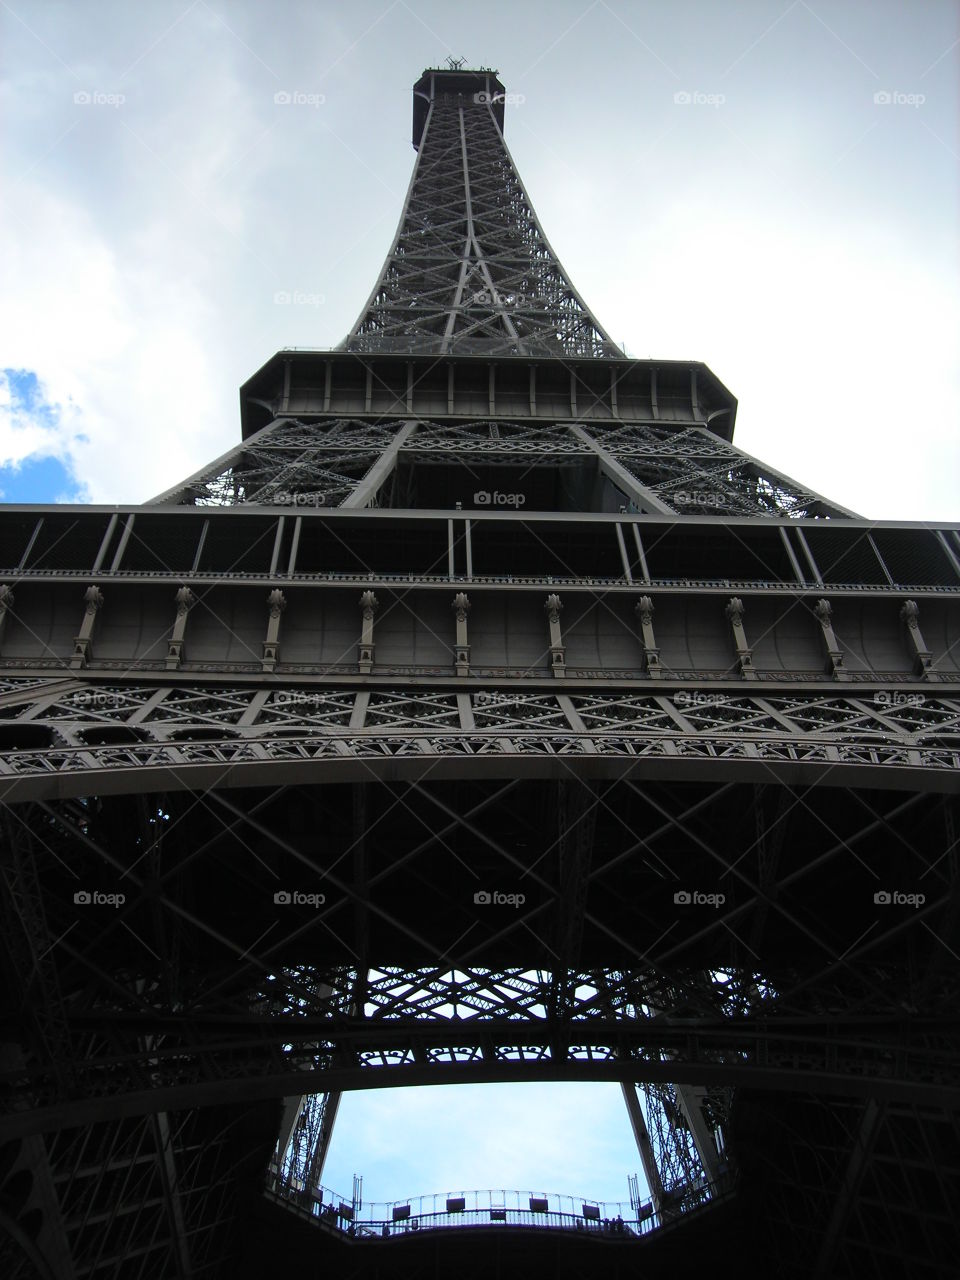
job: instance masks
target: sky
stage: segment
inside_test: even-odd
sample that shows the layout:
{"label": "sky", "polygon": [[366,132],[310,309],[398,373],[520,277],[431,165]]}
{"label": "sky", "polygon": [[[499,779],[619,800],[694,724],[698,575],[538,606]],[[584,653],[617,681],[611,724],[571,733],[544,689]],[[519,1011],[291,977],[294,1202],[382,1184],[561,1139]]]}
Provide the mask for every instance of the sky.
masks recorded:
{"label": "sky", "polygon": [[514,1190],[623,1204],[622,1217],[629,1218],[628,1174],[637,1174],[642,1189],[646,1184],[619,1084],[555,1082],[547,1084],[434,1086],[343,1094],[321,1182],[350,1200],[354,1173],[363,1175],[363,1203],[403,1201],[418,1196],[476,1190]]}
{"label": "sky", "polygon": [[410,88],[422,69],[452,54],[498,69],[511,96],[504,133],[546,232],[576,286],[607,331],[634,356],[704,360],[740,400],[737,443],[830,498],[871,518],[955,520],[960,509],[960,445],[956,409],[960,378],[960,7],[951,0],[899,3],[883,0],[676,1],[485,0],[480,21],[473,6],[434,0],[357,0],[353,3],[145,0],[139,3],[3,0],[0,119],[4,119],[0,347],[0,385],[0,493],[7,500],[147,501],[238,441],[238,386],[279,348],[336,346],[359,314],[390,246],[412,167]]}
{"label": "sky", "polygon": [[[171,486],[239,440],[238,387],[280,347],[334,347],[357,320],[392,240],[412,168],[410,88],[423,69],[451,55],[498,69],[508,92],[505,137],[547,235],[574,284],[610,335],[634,357],[703,360],[740,400],[735,443],[830,498],[871,518],[935,521],[960,519],[960,109],[960,7],[952,0],[740,0],[485,0],[482,6],[437,0],[140,1],[0,0],[3,201],[0,205],[0,501],[139,503]],[[417,1089],[405,1101],[371,1092],[344,1100],[325,1179],[344,1192],[361,1171],[369,1199],[498,1184],[619,1199],[638,1163],[618,1089],[563,1086],[564,1093],[511,1093],[489,1110],[444,1088],[445,1116]],[[411,1153],[402,1168],[386,1132]]]}

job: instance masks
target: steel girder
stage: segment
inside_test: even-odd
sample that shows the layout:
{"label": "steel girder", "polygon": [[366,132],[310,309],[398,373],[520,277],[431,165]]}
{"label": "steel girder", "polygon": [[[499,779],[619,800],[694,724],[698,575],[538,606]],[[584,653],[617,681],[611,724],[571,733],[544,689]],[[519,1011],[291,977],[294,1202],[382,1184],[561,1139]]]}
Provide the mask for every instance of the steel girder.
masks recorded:
{"label": "steel girder", "polygon": [[298,509],[346,506],[410,506],[399,494],[391,497],[389,483],[398,469],[415,472],[441,465],[470,473],[479,463],[530,472],[536,468],[554,469],[561,458],[587,469],[598,464],[609,475],[623,502],[635,511],[740,517],[764,514],[794,518],[834,517],[852,514],[700,427],[647,423],[579,426],[546,421],[526,424],[495,419],[472,421],[361,418],[312,420],[277,419],[242,444],[152,502],[208,506],[248,505]]}
{"label": "steel girder", "polygon": [[929,1280],[948,1280],[955,1272],[956,1223],[952,1208],[960,1191],[960,1124],[956,1110],[941,1110],[918,1101],[899,1102],[798,1096],[790,1109],[776,1108],[758,1094],[737,1101],[742,1114],[740,1151],[747,1181],[766,1183],[765,1214],[754,1223],[763,1254],[778,1259],[781,1274],[798,1277],[911,1275]]}
{"label": "steel girder", "polygon": [[[368,865],[341,866],[355,838],[352,824],[336,833],[339,798],[310,818],[311,793],[251,793],[246,800],[215,792],[141,808],[140,833],[130,847],[129,804],[74,802],[9,813],[36,832],[34,850],[55,916],[47,925],[66,1004],[71,1057],[85,1102],[56,1102],[65,1091],[49,1052],[24,1023],[30,1059],[5,1071],[6,1086],[39,1105],[4,1122],[13,1135],[60,1123],[296,1093],[448,1079],[602,1078],[792,1089],[956,1103],[956,966],[936,967],[939,948],[950,949],[957,895],[950,801],[861,794],[852,809],[816,814],[802,792],[792,798],[791,828],[803,832],[804,856],[794,847],[772,880],[758,847],[744,846],[742,832],[717,833],[747,799],[737,787],[680,794],[630,783],[599,791],[570,780],[578,790],[576,827],[590,817],[605,856],[593,867],[571,849],[565,826],[537,841],[537,808],[547,797],[516,782],[478,789],[470,806],[442,787],[386,788],[369,800]],[[482,915],[473,886],[486,864],[486,877],[525,888],[529,904],[505,919]],[[109,916],[66,903],[64,889],[78,880],[125,895]],[[272,886],[289,882],[325,888],[327,902],[285,917]],[[673,885],[694,876],[725,898],[705,919],[676,898]],[[357,949],[410,956],[402,963],[342,969],[321,960]],[[925,900],[893,911],[873,896],[892,873]],[[785,821],[762,788],[750,800],[743,830]],[[488,957],[512,949],[544,967],[491,968]],[[634,955],[627,969],[583,966],[583,954]],[[487,852],[445,884],[467,841]],[[225,856],[231,869],[230,903],[211,889]],[[826,884],[839,899],[828,920],[815,914]],[[520,809],[528,836],[505,836]],[[877,860],[877,831],[898,856]],[[322,850],[306,833],[327,826]],[[556,946],[568,953],[565,970],[556,968]]]}
{"label": "steel girder", "polygon": [[[184,789],[207,783],[230,786],[385,776],[494,776],[521,769],[528,776],[625,776],[629,773],[766,780],[816,780],[829,787],[850,785],[912,787],[923,770],[924,786],[955,791],[960,760],[960,700],[943,684],[918,695],[794,692],[754,685],[750,692],[604,692],[503,691],[488,687],[432,692],[393,688],[280,687],[92,681],[78,677],[61,681],[5,680],[0,698],[0,722],[27,734],[18,750],[0,756],[0,797],[6,799],[128,790],[127,774],[142,791]],[[30,734],[48,732],[57,746],[29,749]]]}
{"label": "steel girder", "polygon": [[476,95],[449,94],[440,89],[431,104],[396,238],[368,304],[344,344],[347,351],[390,351],[612,357],[622,354],[580,299],[548,244],[508,152],[491,103]]}

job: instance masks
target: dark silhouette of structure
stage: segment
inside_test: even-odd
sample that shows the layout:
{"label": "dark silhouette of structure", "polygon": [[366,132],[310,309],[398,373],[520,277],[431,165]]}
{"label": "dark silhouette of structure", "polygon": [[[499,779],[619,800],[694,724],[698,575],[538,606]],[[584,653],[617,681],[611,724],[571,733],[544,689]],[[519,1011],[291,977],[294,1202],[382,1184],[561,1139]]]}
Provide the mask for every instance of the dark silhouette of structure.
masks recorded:
{"label": "dark silhouette of structure", "polygon": [[[960,537],[957,526],[865,521],[734,447],[735,399],[702,363],[629,360],[591,314],[552,253],[503,141],[505,89],[492,70],[427,70],[413,89],[416,166],[393,246],[360,320],[337,351],[280,351],[241,390],[243,443],[177,488],[140,507],[8,507],[0,512],[0,890],[4,1003],[0,1055],[0,1271],[19,1280],[255,1276],[277,1263],[341,1275],[698,1275],[725,1251],[746,1275],[940,1277],[956,1275],[960,1193],[957,785],[960,777]],[[459,1192],[430,1220],[402,1205],[368,1231],[351,1203],[320,1204],[323,1161],[342,1090],[388,1085],[562,1079],[621,1081],[651,1194],[604,1230],[595,1204],[563,1220],[544,1201],[470,1209]],[[791,390],[819,411],[812,372]]]}

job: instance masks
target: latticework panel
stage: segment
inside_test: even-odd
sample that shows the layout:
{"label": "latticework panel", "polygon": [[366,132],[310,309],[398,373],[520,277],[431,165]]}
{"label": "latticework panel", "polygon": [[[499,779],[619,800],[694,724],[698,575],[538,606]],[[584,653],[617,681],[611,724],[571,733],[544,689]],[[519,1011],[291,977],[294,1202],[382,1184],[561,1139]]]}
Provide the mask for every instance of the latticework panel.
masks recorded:
{"label": "latticework panel", "polygon": [[402,424],[333,419],[309,424],[285,418],[259,433],[227,457],[218,460],[174,490],[165,493],[159,501],[202,506],[230,506],[242,504],[261,504],[276,507],[334,507],[343,503],[391,441]]}
{"label": "latticework panel", "polygon": [[546,240],[505,145],[491,105],[484,96],[440,93],[434,98],[420,145],[415,176],[402,214],[399,232],[369,303],[344,345],[349,351],[395,351],[532,355],[613,356],[621,354],[579,298]]}
{"label": "latticework panel", "polygon": [[[156,500],[198,506],[266,505],[275,508],[307,509],[354,504],[357,490],[378,462],[378,475],[362,505],[415,506],[415,485],[396,490],[391,483],[400,464],[409,469],[440,464],[472,470],[477,462],[515,469],[520,487],[533,466],[549,470],[574,459],[589,467],[611,461],[658,502],[655,509],[690,515],[824,517],[842,514],[841,509],[701,429],[641,423],[574,433],[567,424],[548,421],[526,424],[491,417],[471,422],[434,420],[384,420],[332,418],[311,422],[280,418],[229,454]],[[623,492],[624,501],[637,509],[648,509],[634,492]]]}

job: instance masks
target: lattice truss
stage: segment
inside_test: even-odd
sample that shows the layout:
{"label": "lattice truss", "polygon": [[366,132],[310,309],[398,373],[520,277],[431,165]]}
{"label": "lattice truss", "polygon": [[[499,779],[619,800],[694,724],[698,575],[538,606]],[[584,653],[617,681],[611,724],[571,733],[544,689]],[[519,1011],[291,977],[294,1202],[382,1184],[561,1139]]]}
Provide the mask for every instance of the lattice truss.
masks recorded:
{"label": "lattice truss", "polygon": [[906,1275],[949,1280],[956,1271],[957,1226],[954,1206],[960,1197],[960,1116],[956,1111],[913,1105],[836,1098],[798,1099],[789,1110],[771,1107],[768,1100],[755,1099],[741,1108],[742,1152],[750,1173],[770,1189],[756,1223],[770,1256],[779,1259],[781,1274],[805,1278],[816,1263],[824,1275],[896,1277]]}
{"label": "lattice truss", "polygon": [[217,1268],[222,1254],[229,1249],[238,1160],[243,1161],[234,1137],[243,1120],[233,1111],[227,1116],[189,1111],[175,1115],[156,1114],[62,1130],[45,1138],[43,1155],[34,1155],[35,1166],[44,1160],[51,1173],[54,1196],[49,1202],[47,1232],[56,1221],[74,1269],[70,1274],[102,1278],[123,1276],[125,1280],[150,1280],[161,1275],[205,1274]]}
{"label": "lattice truss", "polygon": [[[641,1085],[646,1123],[653,1147],[654,1156],[667,1201],[693,1189],[703,1188],[709,1179],[688,1125],[685,1121],[678,1098],[676,1085],[646,1082]],[[732,1090],[714,1089],[711,1101],[710,1118],[716,1130],[728,1120],[732,1098]]]}
{"label": "lattice truss", "polygon": [[[558,988],[573,995],[563,1021],[577,1023],[609,1017],[634,1018],[651,1016],[649,1008],[635,1003],[641,991],[635,974],[603,971],[570,974],[558,984],[559,975],[548,971],[460,971],[387,969],[367,971],[364,984],[366,1018],[403,1019],[412,1015],[423,1019],[547,1021],[556,1009]],[[708,1178],[695,1143],[676,1098],[676,1087],[663,1082],[642,1085],[648,1129],[653,1140],[665,1210],[685,1211],[711,1194]],[[279,1167],[284,1181],[297,1189],[318,1187],[339,1099],[339,1093],[304,1096]],[[729,1120],[733,1090],[717,1086],[709,1092],[702,1109],[718,1152],[723,1152],[721,1129]],[[705,976],[705,990],[712,984],[718,1007],[724,1007],[728,1015],[746,1012],[745,1001],[734,999],[730,973]],[[507,1046],[499,1052],[503,1060],[546,1061],[551,1053],[547,1042],[539,1046]],[[610,1049],[584,1044],[570,1051],[580,1060],[613,1059]],[[446,1056],[452,1062],[485,1061],[483,1052],[455,1049]],[[358,986],[358,974],[343,971],[341,1005]],[[399,1062],[374,1053],[361,1058],[365,1066]],[[657,981],[647,974],[645,985],[654,990]],[[443,1061],[443,1051],[433,1050],[436,1062]],[[755,981],[751,985],[758,1001],[761,993]],[[773,993],[767,988],[762,997],[769,999]]]}
{"label": "lattice truss", "polygon": [[677,513],[735,516],[769,515],[778,517],[813,518],[850,514],[810,490],[753,459],[701,427],[674,428],[648,425],[599,428],[592,424],[589,429],[597,444],[619,462],[646,488]]}
{"label": "lattice truss", "polygon": [[[6,1229],[9,1225],[8,1209],[20,1218],[12,1232],[0,1231],[0,1262],[9,1280],[31,1280],[52,1274],[101,1280],[150,1280],[159,1275],[187,1276],[216,1270],[229,1246],[239,1177],[258,1167],[248,1110],[214,1107],[171,1112],[151,1108],[148,1114],[54,1127],[49,1132],[7,1136],[0,1114],[0,1193]],[[56,1084],[53,1095],[65,1100],[83,1093],[85,1072],[80,1065],[89,1055],[118,1049],[119,1041],[82,1031],[77,1039],[69,1029],[76,993],[64,994],[47,917],[37,849],[49,849],[44,835],[56,836],[48,816],[36,810],[30,825],[6,806],[0,817],[0,917],[3,921],[0,967],[8,995],[7,1014],[14,1010],[27,1034],[5,1036],[4,1113],[11,1110],[7,1081],[22,1069],[26,1044],[48,1057]],[[144,1029],[124,1040],[125,1056],[138,1062],[129,1083],[145,1089],[160,1082],[154,1053],[162,1050],[161,1040]],[[142,1007],[146,991],[158,992],[158,977],[124,969],[111,976],[114,995],[104,995],[110,1008],[130,999]],[[155,872],[162,853],[159,810],[153,810],[135,844],[144,848],[147,868]],[[80,802],[63,812],[81,840],[88,824],[88,802]],[[43,1104],[45,1093],[32,1088],[11,1103],[15,1111]],[[165,996],[171,999],[170,969],[179,957],[175,945],[164,948]],[[26,979],[18,984],[12,980],[10,964]],[[271,1132],[266,1118],[260,1142]],[[47,1261],[35,1270],[40,1255]]]}
{"label": "lattice truss", "polygon": [[[751,458],[704,429],[649,424],[581,428],[576,436],[565,423],[531,425],[491,418],[469,422],[339,419],[306,423],[285,418],[269,425],[232,452],[154,501],[204,506],[251,504],[302,509],[354,505],[401,507],[415,504],[415,491],[396,489],[397,469],[441,465],[469,468],[476,463],[531,469],[578,461],[592,467],[609,460],[623,467],[645,492],[654,495],[664,507],[679,514],[765,515],[810,518],[844,515],[842,509]],[[643,509],[642,498],[623,494],[634,509]],[[380,463],[376,480],[364,485],[376,463]],[[396,448],[397,437],[406,427],[401,448]]]}
{"label": "lattice truss", "polygon": [[[307,1179],[322,1141],[330,1096],[378,1071],[393,1086],[487,1077],[493,1066],[506,1078],[615,1078],[643,1082],[648,1123],[666,1193],[701,1183],[704,1171],[678,1110],[677,1078],[706,1088],[705,1117],[716,1134],[727,1124],[733,1083],[867,1099],[885,1089],[893,1102],[931,1109],[938,1099],[960,1099],[955,1015],[960,969],[951,955],[960,905],[954,803],[917,792],[841,792],[841,807],[825,815],[824,794],[783,786],[712,785],[684,791],[623,780],[614,789],[570,777],[538,791],[509,778],[452,792],[434,784],[360,784],[349,797],[316,787],[77,799],[4,809],[2,832],[3,904],[20,937],[3,930],[4,978],[23,1012],[20,1060],[3,1063],[0,1082],[12,1111],[0,1125],[17,1138],[55,1105],[62,1122],[48,1150],[61,1213],[69,1223],[109,1212],[112,1236],[76,1235],[109,1260],[151,1238],[169,1250],[182,1233],[164,1235],[177,1212],[207,1229],[210,1197],[229,1196],[230,1144],[214,1170],[190,1162],[217,1137],[211,1107],[300,1092],[311,1097],[289,1158]],[[702,883],[705,873],[728,891],[720,908],[667,923],[655,886]],[[528,901],[507,917],[479,917],[474,892],[521,873]],[[868,906],[879,880],[868,871],[870,860],[896,884],[924,886],[925,904],[909,913]],[[110,1119],[110,1109],[162,1090],[169,1136],[135,1118]],[[614,966],[583,961],[581,950],[627,938],[632,961]],[[299,885],[327,893],[320,907],[277,906],[276,889]],[[117,907],[76,906],[75,890],[99,885],[125,894]],[[544,967],[496,961],[511,949],[540,948]],[[89,1165],[76,1154],[83,1139],[95,1142]],[[479,848],[485,880],[469,874]]]}
{"label": "lattice truss", "polygon": [[389,446],[402,423],[388,422],[382,423],[341,419],[305,424],[292,418],[272,423],[231,452],[153,501],[199,506],[266,505],[282,508],[337,506],[349,497],[373,464]]}
{"label": "lattice truss", "polygon": [[546,240],[509,155],[490,104],[440,93],[431,105],[397,238],[366,308],[343,346],[350,351],[513,354],[526,355],[615,356],[621,354],[576,293]]}
{"label": "lattice truss", "polygon": [[942,771],[960,768],[960,700],[948,689],[898,701],[849,692],[811,693],[580,693],[473,691],[467,721],[457,693],[379,689],[361,692],[324,686],[279,688],[265,696],[257,686],[173,686],[72,680],[43,683],[7,680],[0,698],[0,724],[51,728],[56,746],[39,750],[23,749],[0,756],[0,775],[14,778],[157,765],[275,762],[279,769],[292,760],[341,760],[350,755],[375,765],[395,758],[514,756],[664,756],[705,760],[764,759],[773,767],[806,760],[891,768],[925,766]]}
{"label": "lattice truss", "polygon": [[[595,787],[572,781],[524,788],[512,780],[455,793],[418,783],[355,788],[351,821],[340,796],[290,789],[69,801],[6,809],[3,831],[4,904],[15,909],[32,874],[44,885],[44,910],[17,917],[23,943],[36,957],[51,951],[53,970],[23,975],[19,950],[5,937],[9,978],[31,1020],[24,1040],[27,1056],[0,1073],[10,1099],[106,1098],[166,1086],[170,1109],[265,1095],[255,1082],[275,1078],[277,1097],[291,1094],[292,1073],[304,1073],[305,1093],[346,1086],[371,1069],[401,1074],[393,1083],[441,1082],[448,1068],[591,1066],[599,1077],[627,1062],[637,1078],[659,1085],[684,1076],[712,1088],[742,1078],[817,1090],[821,1081],[842,1079],[853,1094],[880,1083],[920,1100],[960,1090],[955,1013],[960,969],[949,952],[957,930],[957,845],[952,802],[916,793],[838,793],[824,822],[824,796],[784,787],[705,786],[683,793],[626,782]],[[696,887],[697,878],[724,890],[722,903],[698,913],[676,905],[673,886]],[[509,876],[526,899],[506,915],[485,912],[482,894]],[[924,901],[908,910],[875,905],[875,891],[899,886],[922,888]],[[512,948],[549,958],[551,968],[489,963]],[[324,902],[298,906],[275,894],[299,886],[324,890]],[[582,962],[583,949],[636,957],[619,969]],[[124,894],[108,911],[73,895],[99,887]],[[433,960],[375,965],[363,957],[404,950]],[[57,1009],[58,1039],[52,1043],[37,1005]],[[485,851],[483,879],[463,858],[471,843]],[[17,844],[28,848],[34,871],[26,869]],[[542,823],[565,814],[552,835]],[[797,832],[810,854],[797,860]],[[827,884],[836,905],[823,915]],[[351,970],[333,957],[359,956]]]}

